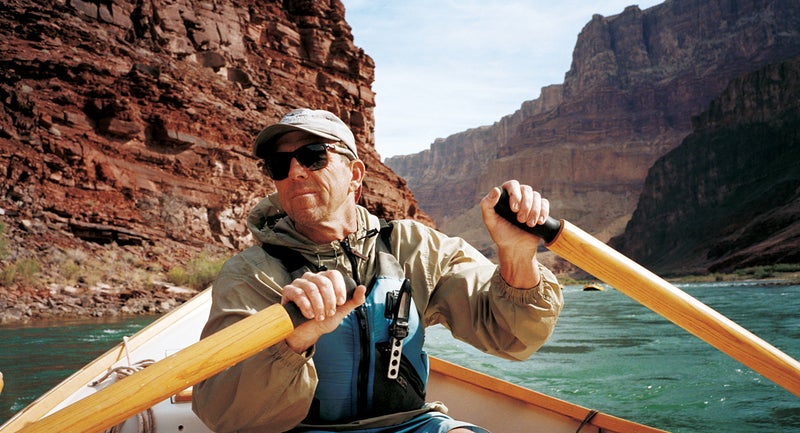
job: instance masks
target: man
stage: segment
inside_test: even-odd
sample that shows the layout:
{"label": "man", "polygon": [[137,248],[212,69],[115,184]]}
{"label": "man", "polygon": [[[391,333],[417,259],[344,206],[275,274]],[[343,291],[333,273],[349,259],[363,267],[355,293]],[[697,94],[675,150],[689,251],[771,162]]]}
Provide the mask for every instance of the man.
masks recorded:
{"label": "man", "polygon": [[[486,352],[509,359],[526,359],[550,337],[564,301],[554,275],[536,261],[536,252],[541,239],[522,231],[493,212],[502,191],[494,187],[481,201],[482,218],[498,250],[499,267],[461,239],[449,237],[414,221],[393,221],[387,225],[356,203],[365,173],[365,164],[359,159],[353,134],[338,117],[324,110],[297,109],[257,135],[254,151],[278,190],[256,206],[246,220],[255,238],[262,243],[230,258],[214,283],[212,309],[202,336],[209,335],[272,304],[294,302],[308,320],[283,341],[195,386],[193,409],[208,426],[217,432],[349,431],[364,432],[486,432],[482,428],[446,417],[441,406],[424,402],[428,364],[422,345],[424,327],[442,323],[457,337]],[[503,183],[518,220],[532,226],[546,221],[550,203],[531,188],[514,180]],[[346,297],[350,278],[358,284],[351,298]]]}

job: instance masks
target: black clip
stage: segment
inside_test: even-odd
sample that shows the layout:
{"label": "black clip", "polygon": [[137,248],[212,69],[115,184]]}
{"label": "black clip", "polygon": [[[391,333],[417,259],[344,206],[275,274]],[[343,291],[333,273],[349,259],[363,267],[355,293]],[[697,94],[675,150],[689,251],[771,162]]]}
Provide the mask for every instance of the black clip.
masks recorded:
{"label": "black clip", "polygon": [[391,302],[392,320],[389,330],[391,336],[390,349],[390,356],[387,377],[390,379],[397,379],[399,371],[402,349],[402,340],[408,335],[409,321],[412,297],[412,288],[409,280],[405,279],[398,293],[392,293],[391,300],[389,295],[387,295],[387,308],[390,307],[389,302]]}

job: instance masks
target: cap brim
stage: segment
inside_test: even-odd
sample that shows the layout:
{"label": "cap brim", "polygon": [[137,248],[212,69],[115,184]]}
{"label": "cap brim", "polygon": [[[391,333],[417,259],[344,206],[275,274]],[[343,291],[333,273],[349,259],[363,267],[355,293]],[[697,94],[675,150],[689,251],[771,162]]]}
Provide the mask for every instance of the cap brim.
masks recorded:
{"label": "cap brim", "polygon": [[303,131],[327,139],[339,141],[340,139],[334,135],[321,133],[316,131],[293,125],[279,123],[270,126],[261,131],[257,137],[254,144],[253,152],[256,157],[263,159],[267,156],[272,140],[279,136],[292,131]]}

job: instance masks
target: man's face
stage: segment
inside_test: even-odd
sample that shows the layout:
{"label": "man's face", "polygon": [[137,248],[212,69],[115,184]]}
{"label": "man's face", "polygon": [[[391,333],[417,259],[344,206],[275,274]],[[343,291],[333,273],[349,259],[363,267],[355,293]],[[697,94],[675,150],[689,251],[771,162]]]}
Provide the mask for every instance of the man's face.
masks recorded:
{"label": "man's face", "polygon": [[[347,215],[346,213],[354,204],[350,194],[353,190],[354,176],[361,176],[354,173],[352,161],[340,154],[327,150],[328,163],[326,167],[315,171],[303,166],[295,158],[291,159],[287,178],[275,182],[282,206],[301,232],[311,230],[320,225],[336,224]],[[278,152],[292,152],[303,146],[314,143],[329,143],[333,141],[300,131],[294,131],[285,134],[277,139],[273,151]],[[310,237],[309,233],[303,233]]]}

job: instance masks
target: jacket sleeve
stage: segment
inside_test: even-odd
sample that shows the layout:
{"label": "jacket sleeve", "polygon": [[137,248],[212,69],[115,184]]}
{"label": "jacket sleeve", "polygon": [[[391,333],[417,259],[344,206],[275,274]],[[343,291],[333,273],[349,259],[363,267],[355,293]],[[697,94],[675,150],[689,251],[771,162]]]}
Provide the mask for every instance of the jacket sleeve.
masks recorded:
{"label": "jacket sleeve", "polygon": [[508,285],[500,275],[498,267],[461,238],[447,236],[416,222],[404,221],[394,226],[392,245],[407,275],[411,277],[415,295],[415,302],[419,308],[426,326],[442,323],[455,337],[487,353],[513,360],[523,360],[540,348],[551,335],[563,305],[563,297],[560,286],[552,272],[540,265],[541,281],[534,288],[515,288]]}
{"label": "jacket sleeve", "polygon": [[[209,428],[218,433],[259,431],[267,433],[287,431],[305,418],[312,400],[317,379],[311,358],[294,352],[282,341],[196,385],[193,394],[193,410]],[[249,262],[245,252],[229,260],[215,281],[212,291],[212,305],[209,319],[204,328],[201,337],[210,335],[279,301],[281,296],[275,287],[281,287]]]}

